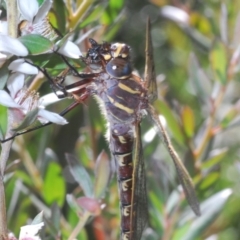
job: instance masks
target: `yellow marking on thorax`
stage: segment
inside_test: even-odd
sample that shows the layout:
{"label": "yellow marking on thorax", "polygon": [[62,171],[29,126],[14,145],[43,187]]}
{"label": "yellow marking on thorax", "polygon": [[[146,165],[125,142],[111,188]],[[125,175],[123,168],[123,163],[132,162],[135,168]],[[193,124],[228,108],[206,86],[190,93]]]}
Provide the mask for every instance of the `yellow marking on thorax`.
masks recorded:
{"label": "yellow marking on thorax", "polygon": [[117,47],[118,48],[114,51],[113,56],[114,54],[114,58],[119,57],[120,53],[122,49],[122,45],[124,44],[117,43],[115,44]]}
{"label": "yellow marking on thorax", "polygon": [[140,91],[136,90],[134,90],[125,85],[126,84],[119,83],[118,85],[119,89],[120,87],[121,89],[133,94],[140,94]]}
{"label": "yellow marking on thorax", "polygon": [[128,113],[130,114],[134,113],[134,110],[124,106],[124,105],[121,104],[117,102],[112,98],[109,96],[107,96],[111,103],[115,106],[122,110],[123,110]]}
{"label": "yellow marking on thorax", "polygon": [[[119,166],[126,166],[126,164],[124,164],[124,157],[125,157],[131,154],[131,151],[130,153],[122,154],[124,155],[120,155],[116,156],[118,157],[118,162]],[[130,165],[129,163],[128,165]]]}
{"label": "yellow marking on thorax", "polygon": [[128,182],[132,181],[132,179],[127,179],[129,180],[122,181],[122,190],[125,191],[129,190]]}
{"label": "yellow marking on thorax", "polygon": [[111,59],[111,55],[109,54],[102,54],[105,60],[107,61]]}

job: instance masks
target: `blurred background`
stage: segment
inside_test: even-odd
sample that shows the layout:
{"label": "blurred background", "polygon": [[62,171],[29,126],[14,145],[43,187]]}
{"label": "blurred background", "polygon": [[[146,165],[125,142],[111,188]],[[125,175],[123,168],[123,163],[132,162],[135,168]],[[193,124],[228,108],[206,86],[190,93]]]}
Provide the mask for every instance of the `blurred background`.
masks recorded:
{"label": "blurred background", "polygon": [[[240,2],[211,0],[207,1],[181,1],[177,0],[127,1],[84,1],[89,4],[76,21],[74,14],[84,4],[79,1],[63,1],[55,0],[49,15],[50,23],[64,36],[70,32],[72,41],[77,42],[84,55],[88,46],[87,38],[91,37],[97,41],[124,42],[131,46],[133,67],[143,76],[145,61],[145,32],[147,16],[151,18],[154,58],[158,88],[158,100],[154,103],[154,107],[162,117],[175,148],[193,179],[201,206],[202,216],[198,218],[194,216],[181,192],[173,163],[154,131],[150,121],[143,119],[142,126],[142,139],[146,169],[149,206],[149,223],[141,239],[186,240],[196,240],[200,239],[215,240],[240,240],[240,139],[239,96],[240,92],[239,71],[240,41]],[[111,174],[111,180],[108,186],[101,186],[101,210],[89,219],[77,238],[82,240],[119,239],[119,203],[116,176],[110,171],[109,162],[111,157],[105,137],[106,125],[95,100],[91,98],[65,116],[70,124],[63,126],[52,125],[16,138],[8,164],[12,164],[18,159],[14,168],[6,174],[6,197],[9,229],[17,235],[20,227],[24,225],[40,211],[44,210],[47,225],[45,239],[67,239],[81,220],[83,206],[77,200],[85,195],[87,186],[80,179],[87,174],[94,188],[98,179]],[[60,112],[73,101],[69,99],[50,106],[51,111]],[[101,170],[96,170],[96,160],[103,149],[106,153]],[[0,124],[4,130],[6,124],[6,109],[1,106]],[[49,84],[45,82],[39,90],[41,95],[51,92]],[[67,162],[65,153],[73,153],[76,159],[72,165]],[[54,75],[59,63],[46,65],[47,70]],[[80,180],[76,177],[73,166],[80,171],[85,171],[83,175],[79,172]]]}

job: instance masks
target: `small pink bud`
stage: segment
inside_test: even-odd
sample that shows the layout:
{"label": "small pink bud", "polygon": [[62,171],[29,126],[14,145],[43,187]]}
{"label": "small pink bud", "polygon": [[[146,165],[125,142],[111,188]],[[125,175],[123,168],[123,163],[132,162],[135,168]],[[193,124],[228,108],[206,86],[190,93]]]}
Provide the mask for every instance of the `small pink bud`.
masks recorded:
{"label": "small pink bud", "polygon": [[81,197],[77,199],[77,202],[79,205],[81,207],[92,214],[93,215],[99,215],[101,211],[101,207],[99,202],[98,201],[98,200],[92,198],[86,197]]}

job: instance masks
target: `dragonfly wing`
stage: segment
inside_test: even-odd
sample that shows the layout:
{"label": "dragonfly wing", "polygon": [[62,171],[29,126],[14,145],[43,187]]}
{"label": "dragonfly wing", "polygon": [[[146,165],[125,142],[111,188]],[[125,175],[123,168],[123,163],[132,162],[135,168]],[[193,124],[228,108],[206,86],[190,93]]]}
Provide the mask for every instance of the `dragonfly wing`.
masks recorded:
{"label": "dragonfly wing", "polygon": [[132,186],[133,190],[132,203],[133,209],[131,217],[132,226],[133,226],[132,230],[132,235],[131,240],[140,240],[142,235],[142,233],[147,223],[148,217],[147,199],[146,184],[146,179],[145,172],[143,155],[141,139],[140,128],[140,124],[135,125],[135,135],[134,148],[133,162],[134,166],[133,177],[133,182]]}
{"label": "dragonfly wing", "polygon": [[171,143],[170,139],[163,126],[159,118],[154,109],[151,105],[149,105],[148,112],[151,119],[154,123],[157,128],[159,134],[172,159],[176,168],[180,182],[183,188],[188,202],[194,212],[197,216],[201,216],[199,204],[194,187],[193,183],[189,174],[187,171],[178,155],[174,149]]}
{"label": "dragonfly wing", "polygon": [[147,21],[146,34],[146,38],[145,57],[145,69],[144,78],[146,89],[148,89],[148,98],[150,102],[152,102],[156,100],[157,96],[157,86],[156,79],[155,68],[153,58],[153,50],[151,34],[150,29],[151,31],[150,21],[149,17]]}

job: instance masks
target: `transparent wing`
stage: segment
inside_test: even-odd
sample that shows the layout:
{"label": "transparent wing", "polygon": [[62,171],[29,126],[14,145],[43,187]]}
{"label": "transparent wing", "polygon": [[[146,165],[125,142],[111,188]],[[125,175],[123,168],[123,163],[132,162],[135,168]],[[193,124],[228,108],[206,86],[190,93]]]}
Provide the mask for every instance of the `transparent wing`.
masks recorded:
{"label": "transparent wing", "polygon": [[147,21],[146,34],[146,38],[145,57],[145,71],[144,76],[145,86],[147,90],[148,88],[148,98],[150,102],[152,102],[156,100],[157,96],[157,89],[156,78],[154,62],[153,57],[153,50],[151,34],[150,29],[151,31],[150,21],[149,17]]}
{"label": "transparent wing", "polygon": [[131,216],[132,235],[129,240],[140,240],[148,219],[147,197],[146,186],[146,180],[144,164],[142,147],[141,138],[140,128],[140,124],[137,124],[135,128],[135,136],[133,161],[134,165],[133,178],[133,182],[132,187],[133,191],[132,202],[133,210]]}
{"label": "transparent wing", "polygon": [[148,112],[152,120],[155,124],[158,130],[160,136],[170,155],[173,161],[177,171],[180,182],[184,190],[187,199],[189,204],[196,215],[199,216],[201,215],[200,210],[199,204],[194,187],[193,183],[189,174],[183,164],[181,160],[175,151],[171,143],[170,139],[160,121],[157,114],[155,112],[154,108],[150,105],[149,104]]}

